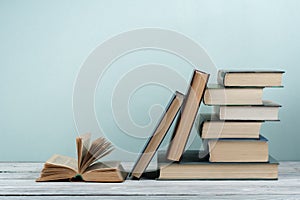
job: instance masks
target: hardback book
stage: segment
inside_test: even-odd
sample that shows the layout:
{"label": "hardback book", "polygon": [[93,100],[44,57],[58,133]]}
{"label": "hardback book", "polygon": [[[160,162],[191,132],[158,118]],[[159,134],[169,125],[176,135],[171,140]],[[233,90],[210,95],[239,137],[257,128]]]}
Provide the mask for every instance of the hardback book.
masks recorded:
{"label": "hardback book", "polygon": [[233,180],[278,180],[278,163],[271,155],[268,162],[256,162],[248,163],[242,162],[238,163],[226,162],[218,162],[220,163],[213,162],[209,162],[208,158],[206,157],[200,159],[198,155],[200,151],[191,150],[187,150],[183,155],[181,161],[172,163],[166,159],[166,153],[159,151],[158,153],[158,157],[159,175],[158,180],[222,180],[226,179]]}
{"label": "hardback book", "polygon": [[238,87],[242,86],[247,87],[278,87],[282,86],[282,78],[284,71],[276,70],[256,70],[258,71],[252,70],[219,70],[218,75],[218,83],[227,87]]}
{"label": "hardback book", "polygon": [[208,140],[209,160],[211,162],[268,162],[268,143],[267,139],[262,136],[258,139],[216,139]]}
{"label": "hardback book", "polygon": [[279,112],[279,107],[281,107],[281,105],[275,103],[270,101],[263,101],[263,105],[237,105],[217,106],[215,107],[220,119],[223,120],[264,120],[275,121],[279,120],[278,116]]}
{"label": "hardback book", "polygon": [[151,161],[157,150],[165,137],[175,118],[177,114],[181,107],[184,97],[184,95],[179,92],[176,92],[171,99],[160,121],[154,131],[152,135],[147,142],[136,163],[130,175],[131,177],[135,179],[139,179],[142,175]]}
{"label": "hardback book", "polygon": [[201,138],[204,139],[230,138],[252,138],[257,139],[259,138],[261,126],[264,121],[247,121],[225,120],[220,120],[218,116],[215,114],[199,114],[196,120],[198,130]]}
{"label": "hardback book", "polygon": [[76,138],[77,155],[78,159],[70,157],[59,155],[53,155],[50,159],[46,161],[42,170],[40,176],[36,181],[38,182],[51,181],[70,181],[74,180],[78,181],[95,182],[123,182],[127,175],[124,170],[120,162],[116,162],[112,161],[108,162],[96,162],[101,158],[109,154],[113,150],[111,144],[101,137],[95,140],[90,144],[90,134],[85,134],[81,136]]}
{"label": "hardback book", "polygon": [[260,105],[264,102],[262,100],[263,92],[263,88],[255,87],[257,88],[243,87],[234,87],[236,88],[230,87],[225,87],[221,85],[213,84],[215,85],[209,85],[207,89],[205,90],[204,99],[204,104],[209,105]]}
{"label": "hardback book", "polygon": [[204,94],[205,89],[209,78],[209,74],[196,70],[195,69],[193,75],[188,92],[184,100],[181,112],[179,116],[179,120],[177,121],[174,133],[173,133],[171,141],[168,149],[168,153],[167,158],[174,161],[179,161],[182,154],[183,153],[195,119],[197,113]]}

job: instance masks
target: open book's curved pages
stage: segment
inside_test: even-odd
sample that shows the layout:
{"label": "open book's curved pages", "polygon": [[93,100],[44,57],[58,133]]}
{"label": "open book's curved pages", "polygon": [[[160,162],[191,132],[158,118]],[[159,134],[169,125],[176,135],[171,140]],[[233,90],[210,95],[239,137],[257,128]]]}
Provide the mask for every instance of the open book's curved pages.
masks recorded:
{"label": "open book's curved pages", "polygon": [[40,176],[36,181],[39,182],[49,181],[70,180],[80,177],[81,180],[89,182],[123,182],[127,175],[124,170],[120,162],[113,161],[109,162],[96,162],[101,158],[109,154],[113,149],[111,143],[100,137],[95,140],[90,144],[91,134],[88,133],[78,137],[76,139],[77,154],[78,158],[77,159],[61,155],[54,155],[45,163]]}

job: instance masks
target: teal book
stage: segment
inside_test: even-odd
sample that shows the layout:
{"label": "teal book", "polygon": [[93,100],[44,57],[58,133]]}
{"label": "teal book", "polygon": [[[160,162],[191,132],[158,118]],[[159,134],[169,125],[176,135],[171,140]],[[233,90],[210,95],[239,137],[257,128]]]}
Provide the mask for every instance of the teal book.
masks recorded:
{"label": "teal book", "polygon": [[187,150],[183,155],[180,162],[171,162],[166,159],[166,152],[162,151],[158,151],[158,163],[159,171],[158,180],[278,180],[278,167],[279,163],[271,156],[269,156],[268,162],[258,162],[244,163],[246,162],[236,163],[229,162],[215,163],[209,162],[208,157],[198,156],[203,153],[196,150]]}

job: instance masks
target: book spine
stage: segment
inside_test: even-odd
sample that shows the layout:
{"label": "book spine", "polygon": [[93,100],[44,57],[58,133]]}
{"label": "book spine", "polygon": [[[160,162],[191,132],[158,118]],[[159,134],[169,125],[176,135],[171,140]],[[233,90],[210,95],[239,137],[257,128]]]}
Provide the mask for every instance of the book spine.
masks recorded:
{"label": "book spine", "polygon": [[219,70],[218,73],[217,80],[218,84],[219,84],[223,86],[225,86],[225,80],[226,72],[222,70]]}
{"label": "book spine", "polygon": [[204,123],[206,120],[200,115],[196,118],[195,123],[195,125],[197,132],[200,137],[202,137],[202,130]]}

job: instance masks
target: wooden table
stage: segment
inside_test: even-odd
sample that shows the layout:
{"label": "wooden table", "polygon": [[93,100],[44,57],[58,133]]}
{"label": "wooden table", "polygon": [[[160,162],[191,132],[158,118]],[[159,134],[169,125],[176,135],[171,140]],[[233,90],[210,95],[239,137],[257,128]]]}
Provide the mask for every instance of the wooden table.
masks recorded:
{"label": "wooden table", "polygon": [[43,164],[41,163],[0,163],[0,199],[8,200],[15,199],[26,199],[30,200],[45,199],[71,199],[75,200],[106,199],[245,199],[300,199],[300,162],[281,162],[279,169],[279,181],[157,181],[153,180],[127,181],[123,183],[114,183],[110,184],[104,183],[62,182],[57,182],[37,183],[33,180],[38,176]]}

